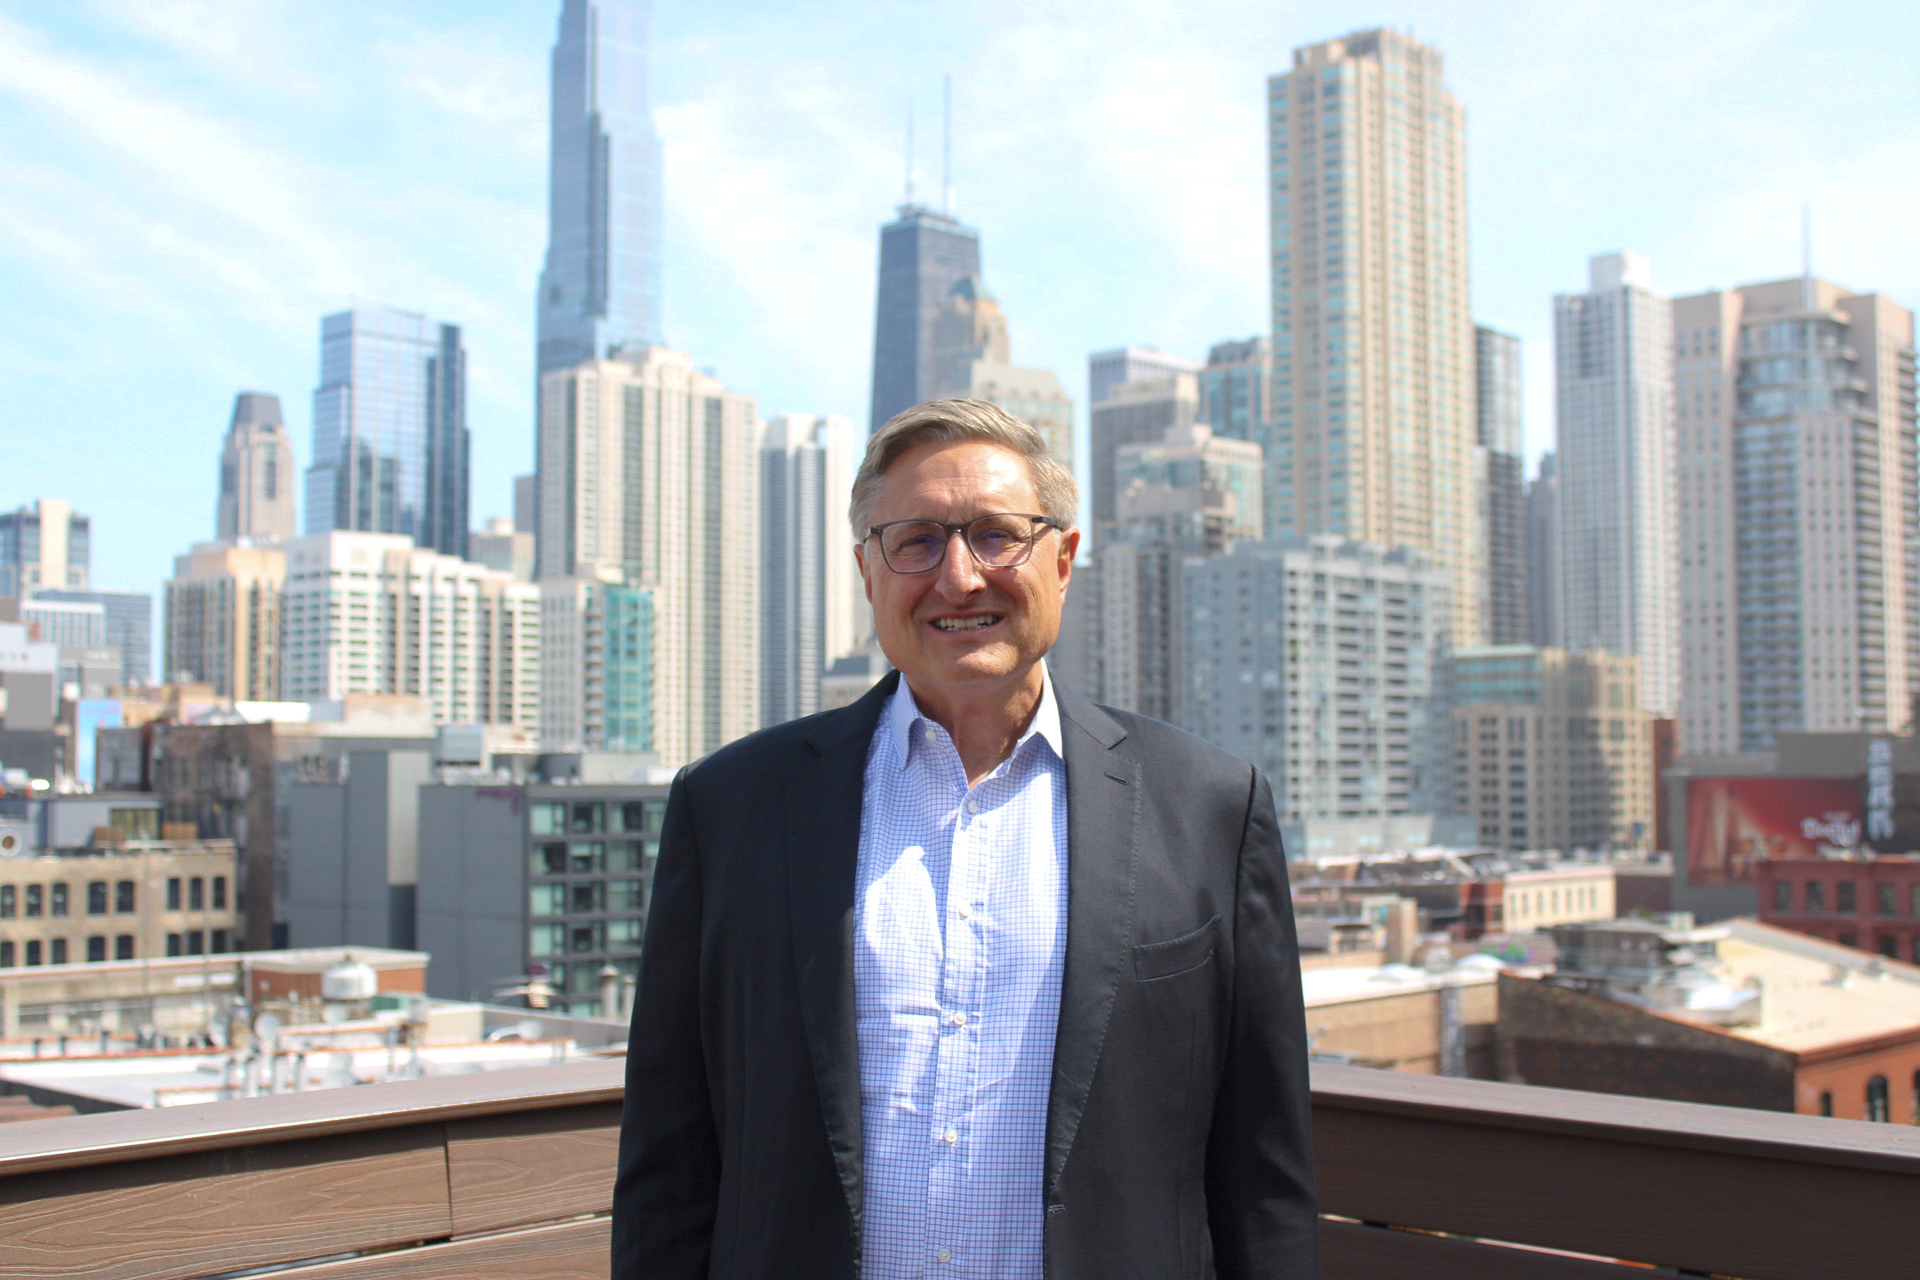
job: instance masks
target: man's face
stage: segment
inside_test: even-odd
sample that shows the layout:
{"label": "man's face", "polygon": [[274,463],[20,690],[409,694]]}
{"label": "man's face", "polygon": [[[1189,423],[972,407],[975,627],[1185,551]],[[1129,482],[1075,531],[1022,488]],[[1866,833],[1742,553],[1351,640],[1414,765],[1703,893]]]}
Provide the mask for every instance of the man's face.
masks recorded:
{"label": "man's face", "polygon": [[[1026,562],[1006,569],[982,567],[960,537],[949,539],[943,560],[932,570],[904,575],[888,568],[875,538],[864,540],[856,550],[882,651],[910,682],[918,698],[961,698],[996,682],[1017,684],[1035,676],[1035,666],[1055,642],[1079,533],[1046,530],[1038,537]],[[1040,514],[1039,501],[1026,460],[1010,450],[984,442],[922,444],[899,457],[886,473],[870,525],[909,518],[956,524],[995,513]]]}

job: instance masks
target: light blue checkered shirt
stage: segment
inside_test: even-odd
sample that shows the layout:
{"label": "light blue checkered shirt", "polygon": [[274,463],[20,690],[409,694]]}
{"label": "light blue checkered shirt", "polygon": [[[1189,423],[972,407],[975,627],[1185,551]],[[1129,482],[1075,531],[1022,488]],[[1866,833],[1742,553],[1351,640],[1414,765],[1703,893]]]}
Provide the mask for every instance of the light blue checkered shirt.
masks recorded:
{"label": "light blue checkered shirt", "polygon": [[1049,677],[1032,723],[1009,758],[972,790],[948,732],[922,715],[903,680],[883,712],[866,764],[856,890],[855,969],[864,1144],[863,1280],[1040,1280],[1043,1268],[1043,1178],[1048,1099],[1067,933],[1067,807],[1059,713]]}

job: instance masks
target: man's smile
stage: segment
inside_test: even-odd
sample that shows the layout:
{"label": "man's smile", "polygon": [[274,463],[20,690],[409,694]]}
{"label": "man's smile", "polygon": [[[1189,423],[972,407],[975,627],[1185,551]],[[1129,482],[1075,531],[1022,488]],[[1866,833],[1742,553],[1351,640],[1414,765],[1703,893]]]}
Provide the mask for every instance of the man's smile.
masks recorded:
{"label": "man's smile", "polygon": [[977,630],[994,625],[1004,620],[1003,614],[986,614],[961,618],[947,617],[933,619],[932,624],[935,628],[949,632],[960,632]]}

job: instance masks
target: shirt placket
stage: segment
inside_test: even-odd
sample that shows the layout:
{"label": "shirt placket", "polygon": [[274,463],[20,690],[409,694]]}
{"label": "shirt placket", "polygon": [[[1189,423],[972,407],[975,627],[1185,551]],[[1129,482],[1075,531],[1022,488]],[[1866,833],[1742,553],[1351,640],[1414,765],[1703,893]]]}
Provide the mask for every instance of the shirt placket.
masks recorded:
{"label": "shirt placket", "polygon": [[928,1276],[964,1275],[966,1257],[965,1184],[976,1156],[971,1129],[971,1107],[976,1094],[980,1047],[980,1010],[986,963],[978,925],[985,898],[991,818],[983,793],[992,779],[970,792],[960,783],[946,901],[940,1007],[942,1019],[936,1073],[929,1187]]}

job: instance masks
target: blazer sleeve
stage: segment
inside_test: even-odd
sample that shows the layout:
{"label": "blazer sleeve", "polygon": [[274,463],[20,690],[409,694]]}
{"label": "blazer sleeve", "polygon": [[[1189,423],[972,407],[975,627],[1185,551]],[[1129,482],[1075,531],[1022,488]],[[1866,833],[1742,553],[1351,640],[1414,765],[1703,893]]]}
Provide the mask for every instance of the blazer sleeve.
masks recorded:
{"label": "blazer sleeve", "polygon": [[1210,1224],[1218,1280],[1318,1280],[1318,1204],[1314,1192],[1310,1122],[1311,1100],[1299,956],[1284,854],[1269,784],[1253,769],[1251,791],[1239,856],[1233,931],[1232,1005],[1225,1058],[1209,1140],[1206,1173]]}
{"label": "blazer sleeve", "polygon": [[683,769],[672,785],[661,836],[635,994],[612,1214],[612,1280],[703,1280],[707,1275],[720,1172],[719,1150],[701,1031],[699,994],[703,903],[701,865],[687,791],[687,773]]}

